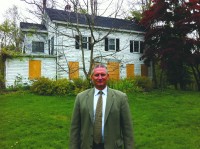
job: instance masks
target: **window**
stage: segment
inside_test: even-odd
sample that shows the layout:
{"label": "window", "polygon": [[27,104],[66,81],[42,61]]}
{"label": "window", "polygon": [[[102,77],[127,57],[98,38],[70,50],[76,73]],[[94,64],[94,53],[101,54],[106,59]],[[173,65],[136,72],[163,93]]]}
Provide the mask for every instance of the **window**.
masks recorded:
{"label": "window", "polygon": [[126,72],[127,78],[134,78],[134,64],[126,64]]}
{"label": "window", "polygon": [[130,52],[133,53],[133,52],[140,53],[138,52],[143,53],[143,42],[141,41],[135,41],[131,40],[130,43]]}
{"label": "window", "polygon": [[82,46],[84,49],[88,49],[88,38],[86,37],[82,37]]}
{"label": "window", "polygon": [[79,62],[71,62],[71,60],[68,64],[69,70],[69,79],[75,79],[79,78]]}
{"label": "window", "polygon": [[119,46],[120,44],[119,39],[107,38],[105,38],[105,51],[111,50],[114,51],[119,51],[120,47]]}
{"label": "window", "polygon": [[139,52],[139,41],[134,41],[134,52]]}
{"label": "window", "polygon": [[91,50],[91,37],[89,37],[83,36],[82,39],[82,45],[81,42],[80,37],[77,35],[75,38],[75,47],[76,49],[80,49],[81,44],[83,49],[87,49]]}
{"label": "window", "polygon": [[109,48],[108,46],[109,50],[115,50],[115,39],[108,39],[108,44]]}
{"label": "window", "polygon": [[29,79],[37,79],[41,77],[41,61],[39,60],[30,60],[29,63]]}
{"label": "window", "polygon": [[51,55],[55,54],[54,53],[54,35],[51,39]]}
{"label": "window", "polygon": [[50,42],[52,41],[48,40],[48,52],[50,56],[51,52],[50,47]]}
{"label": "window", "polygon": [[44,54],[44,42],[32,42],[32,52],[43,52]]}
{"label": "window", "polygon": [[109,74],[109,78],[112,80],[119,80],[120,78],[120,63],[118,62],[108,62],[107,67]]}

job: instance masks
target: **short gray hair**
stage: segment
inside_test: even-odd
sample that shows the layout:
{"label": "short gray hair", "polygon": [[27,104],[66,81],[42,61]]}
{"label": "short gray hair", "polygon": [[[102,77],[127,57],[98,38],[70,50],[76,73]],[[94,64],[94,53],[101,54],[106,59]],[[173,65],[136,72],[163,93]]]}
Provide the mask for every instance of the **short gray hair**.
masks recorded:
{"label": "short gray hair", "polygon": [[91,74],[92,76],[94,72],[94,69],[99,68],[105,68],[106,70],[107,75],[108,73],[107,67],[103,64],[101,62],[100,64],[96,64],[93,68]]}

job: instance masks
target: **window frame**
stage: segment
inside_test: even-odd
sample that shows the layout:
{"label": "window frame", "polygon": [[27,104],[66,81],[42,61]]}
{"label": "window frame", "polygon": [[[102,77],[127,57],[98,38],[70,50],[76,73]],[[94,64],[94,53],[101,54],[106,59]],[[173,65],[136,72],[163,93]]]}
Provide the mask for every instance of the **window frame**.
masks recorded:
{"label": "window frame", "polygon": [[[82,36],[82,39],[80,39],[80,36],[76,35],[75,38],[75,49],[80,49],[81,44],[79,43],[82,41],[82,48],[85,50],[91,50],[91,37],[86,36]],[[85,39],[88,41],[86,41],[82,40]]]}
{"label": "window frame", "polygon": [[[36,53],[41,52],[39,53],[44,53],[44,42],[40,41],[32,41],[32,53]],[[38,50],[35,49],[40,49]]]}
{"label": "window frame", "polygon": [[[85,36],[82,36],[82,48],[85,49],[89,49],[89,38]],[[83,40],[86,39],[86,41]]]}
{"label": "window frame", "polygon": [[[120,39],[118,38],[105,38],[105,51],[116,51],[116,52],[120,51]],[[110,48],[111,45],[112,47],[113,45],[114,49]],[[111,40],[115,41],[113,42],[115,43],[111,43]]]}
{"label": "window frame", "polygon": [[[130,53],[143,53],[144,49],[140,49],[143,48],[145,48],[141,45],[145,42],[144,41],[138,40],[130,40]],[[137,49],[136,44],[138,41],[138,49],[136,52],[136,47]]]}
{"label": "window frame", "polygon": [[[115,51],[116,51],[116,39],[114,38],[108,38],[108,50]],[[113,46],[114,48],[113,50],[110,46]],[[113,43],[110,42],[114,41],[113,42]]]}

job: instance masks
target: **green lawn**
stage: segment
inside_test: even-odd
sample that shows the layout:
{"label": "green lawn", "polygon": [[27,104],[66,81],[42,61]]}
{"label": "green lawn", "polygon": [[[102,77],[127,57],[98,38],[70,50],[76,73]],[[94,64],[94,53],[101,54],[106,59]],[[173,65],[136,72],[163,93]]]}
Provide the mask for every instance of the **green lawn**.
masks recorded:
{"label": "green lawn", "polygon": [[[158,91],[154,91],[149,93],[138,93],[128,94],[132,114],[136,149],[200,149],[200,92],[194,92],[168,91],[162,92]],[[52,96],[40,96],[28,93],[12,93],[4,95],[0,95],[0,148],[5,149],[11,148],[26,149],[68,149],[69,132],[71,117],[75,96],[58,97]]]}

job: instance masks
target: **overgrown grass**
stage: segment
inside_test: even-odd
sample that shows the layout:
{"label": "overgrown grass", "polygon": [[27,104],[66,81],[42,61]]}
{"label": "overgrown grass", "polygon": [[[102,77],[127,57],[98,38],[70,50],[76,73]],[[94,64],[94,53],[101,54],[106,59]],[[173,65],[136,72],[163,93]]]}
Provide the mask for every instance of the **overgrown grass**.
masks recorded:
{"label": "overgrown grass", "polygon": [[[168,91],[163,92],[159,91],[155,91],[147,93],[138,93],[128,94],[132,114],[136,149],[200,149],[200,144],[200,93],[196,92]],[[41,149],[67,149],[68,147],[70,123],[75,96],[65,96],[61,97],[55,96],[42,96],[36,95],[26,92],[19,93],[12,93],[4,95],[0,95],[0,148],[4,149],[11,148],[26,149],[24,148]]]}

